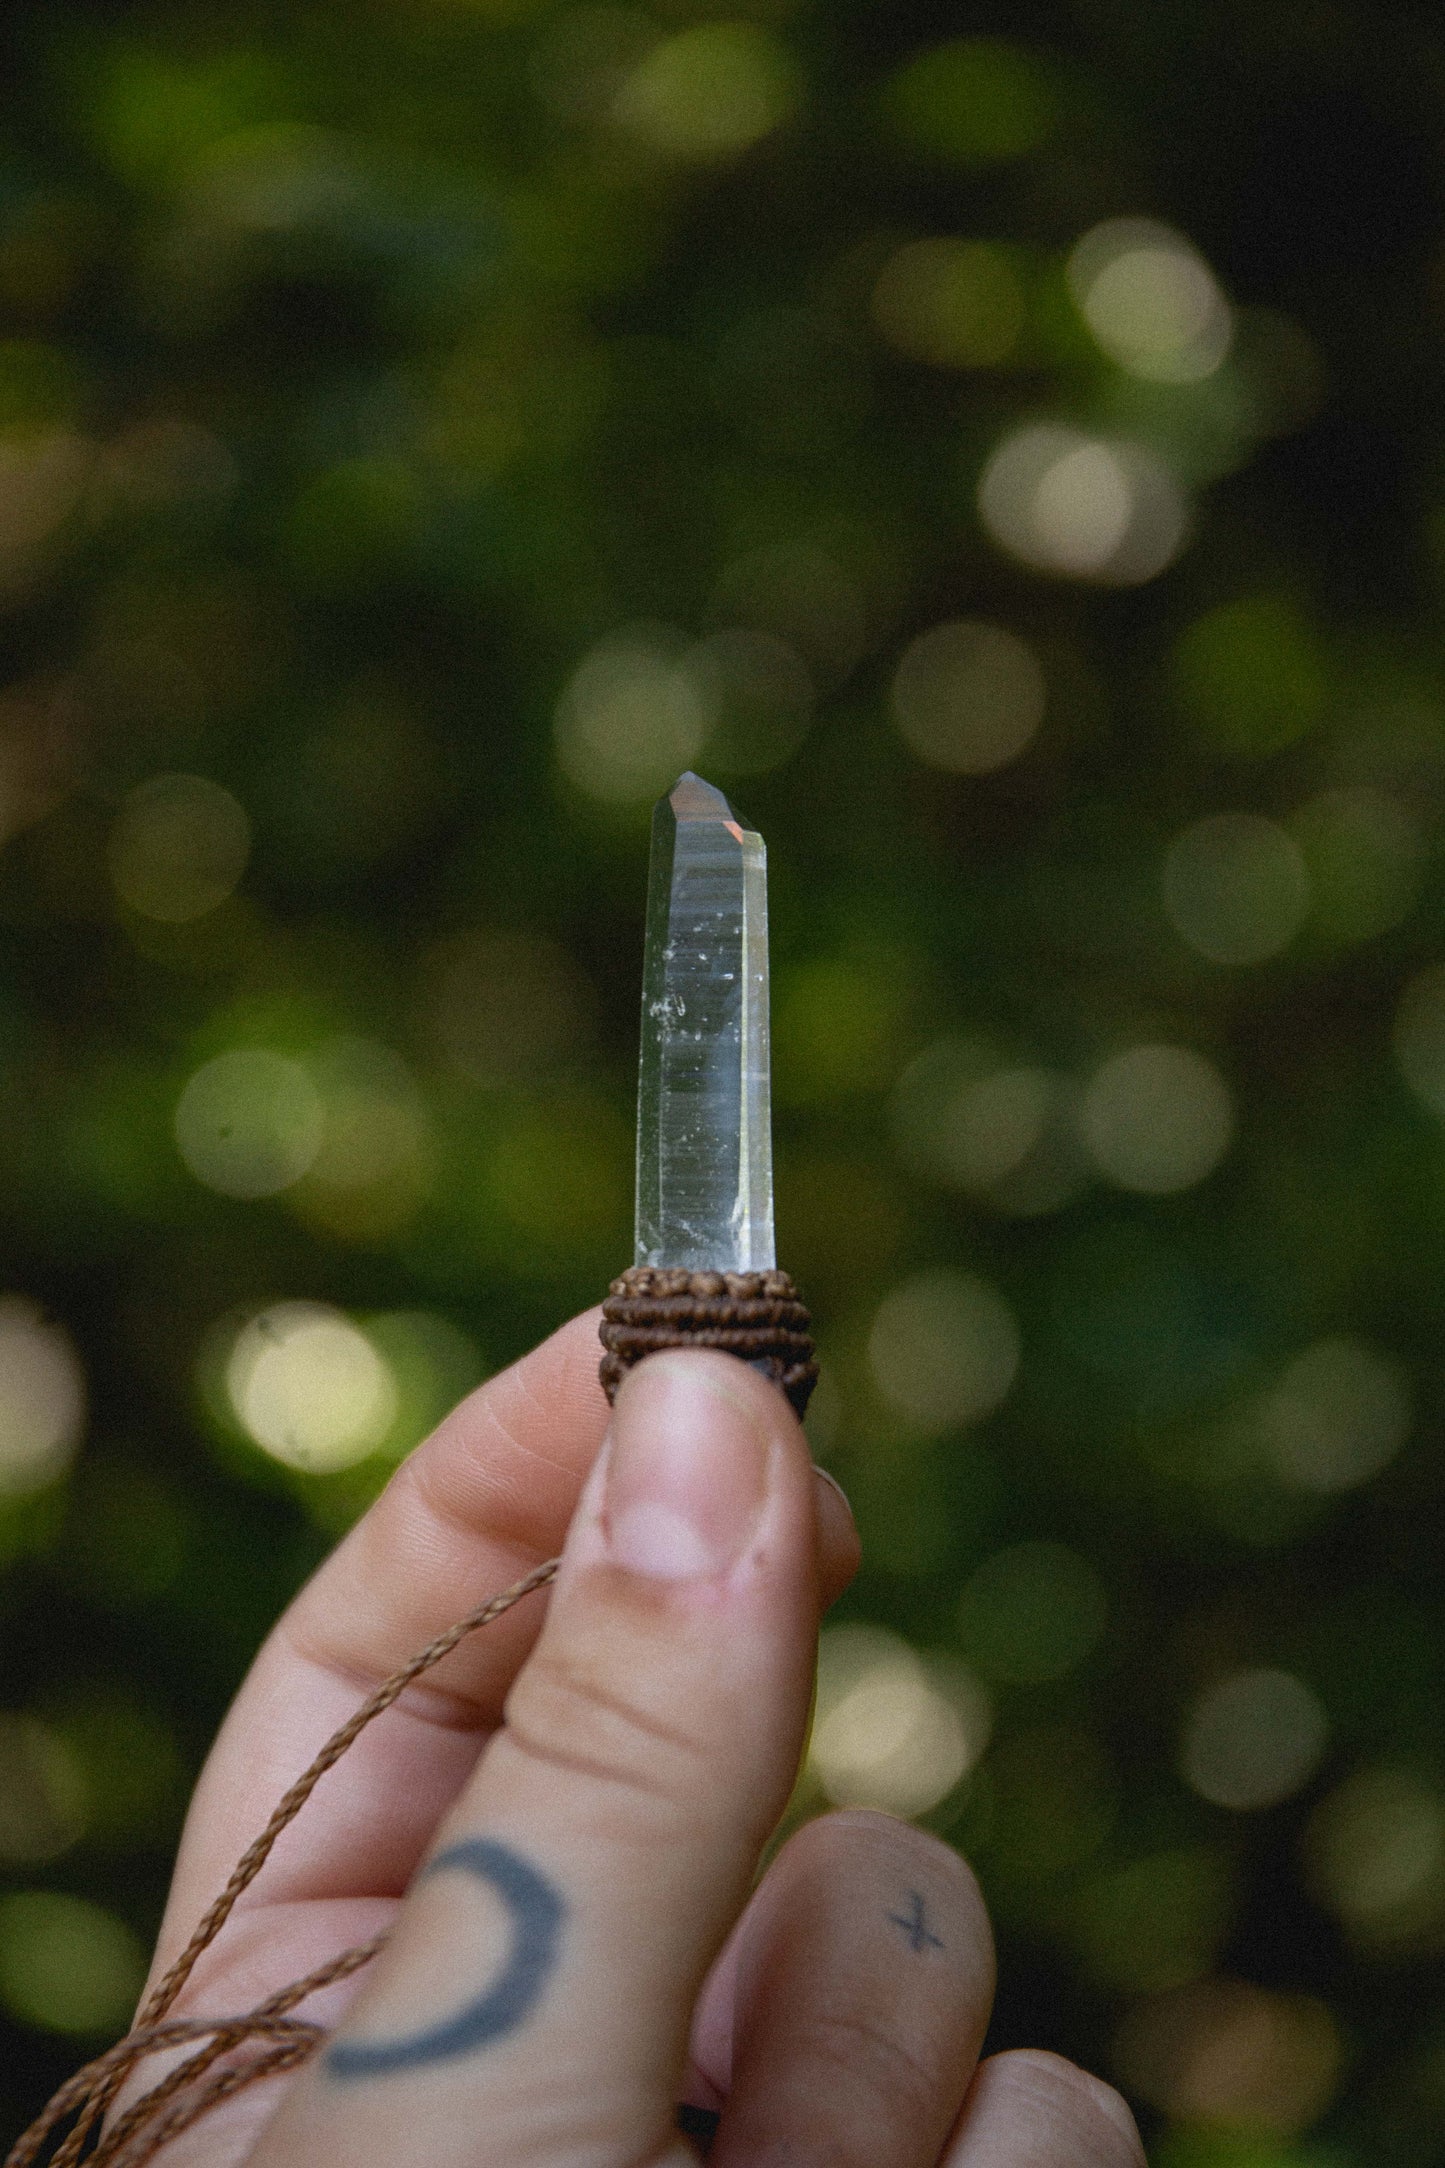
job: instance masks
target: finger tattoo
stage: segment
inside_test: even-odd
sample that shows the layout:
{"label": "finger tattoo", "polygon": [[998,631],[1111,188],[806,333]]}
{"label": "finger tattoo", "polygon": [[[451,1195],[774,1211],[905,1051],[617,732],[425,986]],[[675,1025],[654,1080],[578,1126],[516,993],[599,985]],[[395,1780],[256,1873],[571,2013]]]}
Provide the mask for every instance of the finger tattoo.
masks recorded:
{"label": "finger tattoo", "polygon": [[476,1837],[449,1846],[427,1864],[418,1880],[449,1872],[466,1872],[498,1892],[511,1918],[512,1942],[502,1971],[486,1989],[450,2016],[413,2034],[387,2040],[337,2040],[326,2050],[325,2065],[332,2076],[346,2081],[415,2068],[464,2055],[516,2031],[535,2007],[555,1966],[565,1905],[554,1885],[510,1846]]}
{"label": "finger tattoo", "polygon": [[888,1914],[889,1921],[901,1929],[907,1937],[914,1952],[920,1954],[930,1947],[942,1950],[945,1946],[941,1938],[931,1931],[927,1924],[925,1898],[918,1890],[909,1890],[908,1895],[910,1909],[907,1914],[892,1912]]}

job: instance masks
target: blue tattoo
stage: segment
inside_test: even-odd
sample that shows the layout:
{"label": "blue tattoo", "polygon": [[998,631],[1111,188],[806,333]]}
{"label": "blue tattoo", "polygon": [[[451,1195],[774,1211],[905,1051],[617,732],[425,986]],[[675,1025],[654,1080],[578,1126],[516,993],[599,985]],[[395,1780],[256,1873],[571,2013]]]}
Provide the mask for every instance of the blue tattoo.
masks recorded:
{"label": "blue tattoo", "polygon": [[904,1930],[915,1953],[920,1953],[928,1947],[945,1948],[942,1940],[927,1927],[925,1901],[921,1892],[910,1889],[911,1913],[907,1916],[894,1912],[888,1915],[890,1922]]}
{"label": "blue tattoo", "polygon": [[491,1986],[448,2019],[400,2039],[376,2041],[342,2039],[329,2046],[324,2061],[331,2074],[342,2079],[363,2078],[421,2066],[466,2054],[517,2029],[535,2006],[556,1963],[560,1929],[566,1908],[560,1895],[540,1872],[507,1846],[478,1837],[456,1843],[428,1862],[419,1880],[447,1871],[465,1871],[496,1890],[512,1918],[513,1942],[505,1967]]}

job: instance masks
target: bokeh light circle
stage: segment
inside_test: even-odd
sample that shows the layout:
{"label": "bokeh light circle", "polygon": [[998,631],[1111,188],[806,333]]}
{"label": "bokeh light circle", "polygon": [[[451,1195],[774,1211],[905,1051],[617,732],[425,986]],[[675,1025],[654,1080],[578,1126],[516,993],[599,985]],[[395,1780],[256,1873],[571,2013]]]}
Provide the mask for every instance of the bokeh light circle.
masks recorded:
{"label": "bokeh light circle", "polygon": [[1359,1770],[1347,1777],[1315,1809],[1305,1833],[1304,1856],[1309,1884],[1318,1900],[1360,1938],[1371,1943],[1405,1941],[1445,1919],[1445,1800],[1438,1785],[1417,1769],[1386,1765]]}
{"label": "bokeh light circle", "polygon": [[714,715],[706,692],[684,663],[682,638],[665,627],[645,625],[623,630],[598,643],[577,667],[558,704],[555,727],[558,757],[569,781],[588,796],[606,803],[624,804],[654,799],[698,759]]}
{"label": "bokeh light circle", "polygon": [[1267,1442],[1283,1479],[1301,1491],[1332,1495],[1368,1482],[1394,1459],[1408,1436],[1412,1418],[1412,1394],[1404,1368],[1385,1352],[1354,1336],[1321,1338],[1294,1357],[1262,1404],[1261,1414]]}
{"label": "bokeh light circle", "polygon": [[1425,859],[1424,837],[1414,811],[1396,794],[1372,787],[1339,787],[1323,791],[1300,807],[1289,825],[1304,854],[1313,892],[1315,921],[1322,935],[1336,943],[1369,941],[1406,919],[1418,901]]}
{"label": "bokeh light circle", "polygon": [[977,621],[955,621],[934,627],[913,640],[899,662],[891,690],[891,708],[896,727],[912,751],[935,767],[961,774],[991,773],[1018,757],[1035,737],[1045,714],[1046,688],[1042,669],[1029,645],[1005,627]]}
{"label": "bokeh light circle", "polygon": [[940,1161],[963,1187],[987,1193],[1018,1172],[1042,1142],[1056,1100],[1056,1080],[1046,1071],[1031,1067],[1003,1067],[975,1079],[955,1093],[938,1140]]}
{"label": "bokeh light circle", "polygon": [[326,1110],[315,1082],[302,1063],[265,1048],[236,1048],[212,1058],[193,1074],[181,1093],[175,1112],[175,1136],[182,1158],[199,1181],[220,1194],[243,1199],[256,1199],[282,1193],[306,1173],[322,1148]]}
{"label": "bokeh light circle", "polygon": [[886,342],[908,358],[942,369],[983,368],[1007,361],[1019,339],[1025,320],[1025,299],[1020,279],[1004,252],[989,243],[936,236],[907,243],[890,255],[880,272],[872,296],[873,317]]}
{"label": "bokeh light circle", "polygon": [[39,1307],[21,1296],[0,1295],[0,1499],[38,1491],[64,1473],[76,1455],[85,1421],[86,1395],[84,1372],[71,1339],[62,1327],[45,1319]]}
{"label": "bokeh light circle", "polygon": [[1227,356],[1232,338],[1232,314],[1210,267],[1192,243],[1174,229],[1153,220],[1120,217],[1091,228],[1075,246],[1067,262],[1068,285],[1098,344],[1122,367],[1142,379],[1169,384],[1194,384],[1213,374]]}
{"label": "bokeh light circle", "polygon": [[244,872],[250,849],[250,823],[243,807],[229,791],[204,777],[182,774],[156,776],[129,793],[122,803],[109,837],[108,856],[112,881],[121,900],[141,916],[168,923],[185,923],[212,911],[232,893]]}
{"label": "bokeh light circle", "polygon": [[919,1814],[939,1804],[975,1763],[987,1744],[990,1722],[988,1698],[965,1671],[927,1663],[901,1637],[883,1628],[848,1624],[825,1631],[820,1645],[816,1710],[809,1752],[809,1768],[833,1805],[875,1808],[901,1814]]}
{"label": "bokeh light circle", "polygon": [[57,2033],[98,2036],[122,2031],[129,2022],[146,1973],[145,1953],[136,1934],[111,1912],[77,1895],[55,1891],[22,1890],[0,1897],[0,2003],[21,2023]]}
{"label": "bokeh light circle", "polygon": [[800,95],[798,71],[789,51],[766,29],[748,22],[716,21],[685,29],[655,43],[623,80],[610,104],[613,124],[636,144],[662,159],[688,165],[722,164],[743,154],[780,126],[792,114]]}
{"label": "bokeh light circle", "polygon": [[1227,965],[1255,965],[1287,949],[1303,925],[1311,904],[1311,885],[1305,860],[1297,842],[1281,824],[1251,812],[1212,815],[1190,826],[1168,847],[1163,868],[1163,897],[1167,915],[1184,940],[1209,961]]}
{"label": "bokeh light circle", "polygon": [[[1269,2134],[1287,2138],[1313,2124],[1329,2105],[1338,2084],[1344,2055],[1338,2029],[1325,2004],[1311,1997],[1281,1994],[1250,1983],[1218,1979],[1195,1983],[1141,2002],[1125,2016],[1114,2053],[1117,2071],[1125,2086],[1187,2127],[1222,2132],[1225,2159],[1281,2160],[1278,2150],[1262,2151]],[[1236,2137],[1250,2148],[1241,2155]]]}
{"label": "bokeh light circle", "polygon": [[1013,1384],[1020,1358],[1020,1334],[1011,1308],[991,1286],[976,1277],[943,1268],[913,1276],[886,1297],[875,1315],[867,1348],[875,1382],[884,1399],[917,1425],[936,1431],[981,1420],[1001,1404]]}
{"label": "bokeh light circle", "polygon": [[69,1742],[54,1725],[27,1711],[0,1710],[0,1862],[32,1865],[64,1854],[84,1832],[88,1805],[86,1775]]}
{"label": "bokeh light circle", "polygon": [[1210,1060],[1192,1049],[1167,1044],[1129,1047],[1103,1064],[1088,1083],[1080,1109],[1081,1134],[1099,1170],[1120,1187],[1151,1195],[1173,1194],[1193,1186],[1214,1171],[1228,1150],[1234,1134],[1233,1100],[1228,1085]]}
{"label": "bokeh light circle", "polygon": [[994,1210],[1027,1218],[1056,1210],[1078,1192],[1086,1172],[1076,1133],[1073,1080],[1018,1058],[1016,1053],[989,1039],[960,1036],[941,1039],[913,1058],[897,1082],[892,1119],[901,1156],[919,1177],[984,1198]]}
{"label": "bokeh light circle", "polygon": [[343,1239],[375,1236],[406,1223],[418,1208],[427,1189],[430,1135],[424,1099],[407,1066],[392,1049],[379,1042],[348,1036],[321,1043],[308,1060],[308,1073],[320,1096],[323,1110],[323,1139],[294,1198],[296,1209],[307,1222]]}
{"label": "bokeh light circle", "polygon": [[1174,645],[1174,687],[1181,705],[1210,744],[1236,758],[1259,760],[1296,741],[1317,722],[1327,699],[1330,681],[1320,635],[1310,616],[1289,595],[1264,592],[1217,604],[1182,629]]}
{"label": "bokeh light circle", "polygon": [[1153,451],[1129,440],[1092,436],[1056,422],[1024,425],[1005,438],[988,460],[979,479],[977,501],[984,528],[1003,549],[1044,574],[1107,585],[1134,586],[1155,578],[1176,559],[1189,535],[1189,507],[1175,475]]}
{"label": "bokeh light circle", "polygon": [[1202,1694],[1189,1712],[1182,1738],[1181,1771],[1192,1788],[1208,1802],[1240,1812],[1268,1808],[1295,1794],[1313,1777],[1325,1750],[1329,1727],[1317,1696],[1300,1678],[1282,1669],[1263,1667],[1232,1672]]}
{"label": "bokeh light circle", "polygon": [[321,1303],[298,1302],[275,1305],[251,1320],[238,1334],[225,1369],[226,1389],[234,1414],[251,1439],[271,1457],[309,1473],[331,1473],[364,1459],[384,1441],[398,1414],[398,1392],[390,1367],[368,1336],[343,1314]]}
{"label": "bokeh light circle", "polygon": [[1155,1848],[1103,1868],[1082,1886],[1077,1904],[1076,1931],[1085,1968],[1092,1980],[1117,1992],[1156,1994],[1199,1979],[1214,1963],[1228,1936],[1234,1905],[1234,1879],[1227,1856],[1217,1847],[1195,1843]]}

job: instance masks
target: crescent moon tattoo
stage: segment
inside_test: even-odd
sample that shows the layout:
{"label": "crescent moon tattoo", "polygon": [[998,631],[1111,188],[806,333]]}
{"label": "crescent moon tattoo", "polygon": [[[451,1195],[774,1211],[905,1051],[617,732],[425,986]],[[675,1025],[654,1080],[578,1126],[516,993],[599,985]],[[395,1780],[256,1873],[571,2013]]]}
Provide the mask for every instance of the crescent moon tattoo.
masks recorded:
{"label": "crescent moon tattoo", "polygon": [[330,2044],[324,2062],[331,2075],[346,2080],[383,2075],[465,2055],[513,2031],[525,2020],[538,2000],[555,1965],[565,1906],[560,1894],[540,1872],[511,1848],[490,1839],[476,1838],[459,1841],[430,1860],[418,1880],[446,1872],[466,1872],[495,1890],[508,1910],[512,1927],[511,1947],[502,1971],[487,1989],[449,2017],[411,2035],[380,2041],[341,2039]]}

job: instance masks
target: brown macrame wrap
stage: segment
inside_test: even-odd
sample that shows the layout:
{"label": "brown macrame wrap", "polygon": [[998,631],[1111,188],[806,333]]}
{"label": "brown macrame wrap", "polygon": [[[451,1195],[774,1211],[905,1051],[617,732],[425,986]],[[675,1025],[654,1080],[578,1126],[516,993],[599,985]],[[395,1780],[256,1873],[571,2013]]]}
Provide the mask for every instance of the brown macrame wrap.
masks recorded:
{"label": "brown macrame wrap", "polygon": [[678,1269],[634,1267],[612,1283],[599,1332],[605,1351],[599,1375],[610,1402],[628,1369],[648,1354],[670,1347],[713,1347],[735,1355],[773,1379],[801,1418],[818,1374],[808,1312],[789,1273],[778,1270],[749,1273],[694,1272]]}

